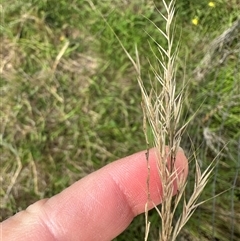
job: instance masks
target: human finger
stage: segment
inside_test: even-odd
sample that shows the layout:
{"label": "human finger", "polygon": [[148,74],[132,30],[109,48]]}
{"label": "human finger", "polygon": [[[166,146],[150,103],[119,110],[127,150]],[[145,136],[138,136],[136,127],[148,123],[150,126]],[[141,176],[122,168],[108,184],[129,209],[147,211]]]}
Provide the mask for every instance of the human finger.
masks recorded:
{"label": "human finger", "polygon": [[[2,223],[2,228],[4,240],[16,240],[20,241],[41,240],[41,241],[66,240],[108,241],[111,240],[123,231],[131,222],[134,217],[140,213],[144,212],[147,199],[147,187],[146,183],[147,177],[147,168],[145,150],[114,162],[93,173],[78,181],[65,190],[49,199],[39,201],[18,214]],[[153,149],[149,152],[150,176],[150,180],[149,189],[152,202],[152,206],[160,203],[161,197],[161,181],[159,178],[156,162],[156,156]],[[187,160],[183,152],[179,151],[176,158],[175,166],[179,173],[187,177]],[[177,190],[177,186],[175,185],[174,194]]]}

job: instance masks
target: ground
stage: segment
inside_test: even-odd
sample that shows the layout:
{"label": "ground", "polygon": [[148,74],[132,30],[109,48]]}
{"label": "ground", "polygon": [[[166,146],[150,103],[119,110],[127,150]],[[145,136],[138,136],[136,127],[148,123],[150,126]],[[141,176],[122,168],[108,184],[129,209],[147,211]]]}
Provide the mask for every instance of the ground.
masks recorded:
{"label": "ground", "polygon": [[[163,10],[161,3],[156,2],[156,6],[150,1],[92,1],[77,0],[73,1],[57,0],[24,1],[4,0],[1,4],[1,85],[1,193],[1,220],[6,218],[41,198],[52,196],[82,177],[114,160],[146,148],[142,127],[141,94],[136,80],[137,76],[132,65],[115,36],[115,33],[131,55],[135,57],[135,46],[138,47],[144,79],[148,82],[152,74],[148,63],[157,64],[153,52],[157,49],[149,35],[164,47],[163,37],[149,19],[162,29],[164,23],[157,9]],[[177,75],[179,88],[186,82],[183,123],[191,117],[190,123],[182,139],[181,145],[191,161],[194,153],[203,169],[215,158],[217,164],[212,177],[203,195],[202,199],[213,198],[198,209],[184,230],[180,240],[239,240],[240,230],[237,224],[240,220],[240,178],[239,174],[240,162],[240,104],[240,56],[240,25],[239,14],[240,4],[238,0],[226,0],[193,2],[183,0],[177,2],[175,45],[180,44]],[[123,234],[115,240],[142,240],[144,235],[144,216],[139,216]],[[152,230],[150,234],[150,240],[157,240],[160,219],[151,211]],[[192,185],[193,176],[190,172],[189,186]],[[222,192],[221,196],[213,197]],[[188,188],[187,195],[191,192]]]}

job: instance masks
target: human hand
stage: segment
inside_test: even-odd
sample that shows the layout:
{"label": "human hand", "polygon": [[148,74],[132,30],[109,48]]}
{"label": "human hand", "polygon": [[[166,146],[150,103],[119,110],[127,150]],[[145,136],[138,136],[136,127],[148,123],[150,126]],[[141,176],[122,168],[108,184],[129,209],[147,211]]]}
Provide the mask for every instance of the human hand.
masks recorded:
{"label": "human hand", "polygon": [[[78,181],[60,193],[48,199],[41,200],[31,205],[24,211],[22,211],[1,223],[1,240],[6,241],[53,241],[57,240],[86,241],[109,241],[125,230],[135,216],[145,211],[145,206],[147,199],[147,187],[146,183],[147,175],[146,157],[144,151],[142,151],[114,162],[89,175]],[[150,202],[150,208],[160,203],[161,197],[161,181],[159,178],[154,150],[152,148],[149,153],[150,173],[150,183],[149,187],[152,204]],[[176,158],[175,166],[178,171],[178,176],[181,175],[187,176],[188,170],[187,160],[183,152],[179,151]],[[177,193],[177,185],[175,181],[174,186],[174,193]]]}

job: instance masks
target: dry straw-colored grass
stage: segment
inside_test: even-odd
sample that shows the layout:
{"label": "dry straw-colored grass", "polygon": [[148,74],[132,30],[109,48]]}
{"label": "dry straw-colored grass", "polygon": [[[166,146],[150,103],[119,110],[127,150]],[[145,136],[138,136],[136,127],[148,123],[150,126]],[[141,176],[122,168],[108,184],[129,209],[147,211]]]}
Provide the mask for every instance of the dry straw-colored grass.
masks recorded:
{"label": "dry straw-colored grass", "polygon": [[[158,167],[160,179],[162,180],[162,199],[161,206],[156,208],[161,220],[161,225],[160,230],[159,241],[164,241],[175,240],[184,226],[190,218],[198,206],[205,202],[197,202],[208,181],[210,175],[214,167],[214,160],[203,173],[201,171],[197,159],[195,163],[196,168],[195,173],[195,184],[190,197],[187,201],[184,195],[187,183],[183,178],[176,178],[178,171],[175,167],[176,154],[180,147],[181,138],[188,122],[180,126],[180,120],[181,116],[185,85],[184,80],[177,80],[182,82],[177,83],[176,76],[176,60],[178,52],[178,47],[174,48],[174,25],[173,23],[175,11],[175,0],[171,0],[168,4],[163,0],[162,1],[166,11],[166,15],[159,12],[166,24],[165,31],[155,26],[167,43],[167,49],[152,39],[158,48],[159,56],[155,55],[159,66],[158,70],[150,64],[151,70],[155,76],[154,80],[150,80],[151,89],[149,90],[145,87],[146,83],[141,76],[141,66],[138,52],[136,47],[136,60],[127,52],[123,45],[122,46],[134,66],[137,73],[137,77],[142,96],[142,104],[144,119],[143,127],[146,138],[147,145],[149,145],[149,140],[147,130],[149,124],[154,139],[153,144],[156,148],[156,153],[158,160]],[[150,223],[148,220],[148,204],[152,200],[148,192],[148,202],[146,205],[146,224],[145,241],[148,240],[148,235],[150,231]],[[178,194],[173,198],[173,182],[176,181],[178,186]],[[182,210],[179,216],[176,215],[176,211],[181,202],[182,204]],[[177,92],[177,84],[182,84],[181,90]]]}

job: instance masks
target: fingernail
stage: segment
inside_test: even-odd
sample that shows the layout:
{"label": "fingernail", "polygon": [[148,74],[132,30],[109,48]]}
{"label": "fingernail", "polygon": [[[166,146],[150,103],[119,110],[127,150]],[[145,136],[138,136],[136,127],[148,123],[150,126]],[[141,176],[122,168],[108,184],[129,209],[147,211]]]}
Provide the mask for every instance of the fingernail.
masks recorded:
{"label": "fingernail", "polygon": [[178,150],[179,151],[183,153],[184,153],[184,151],[179,145]]}

